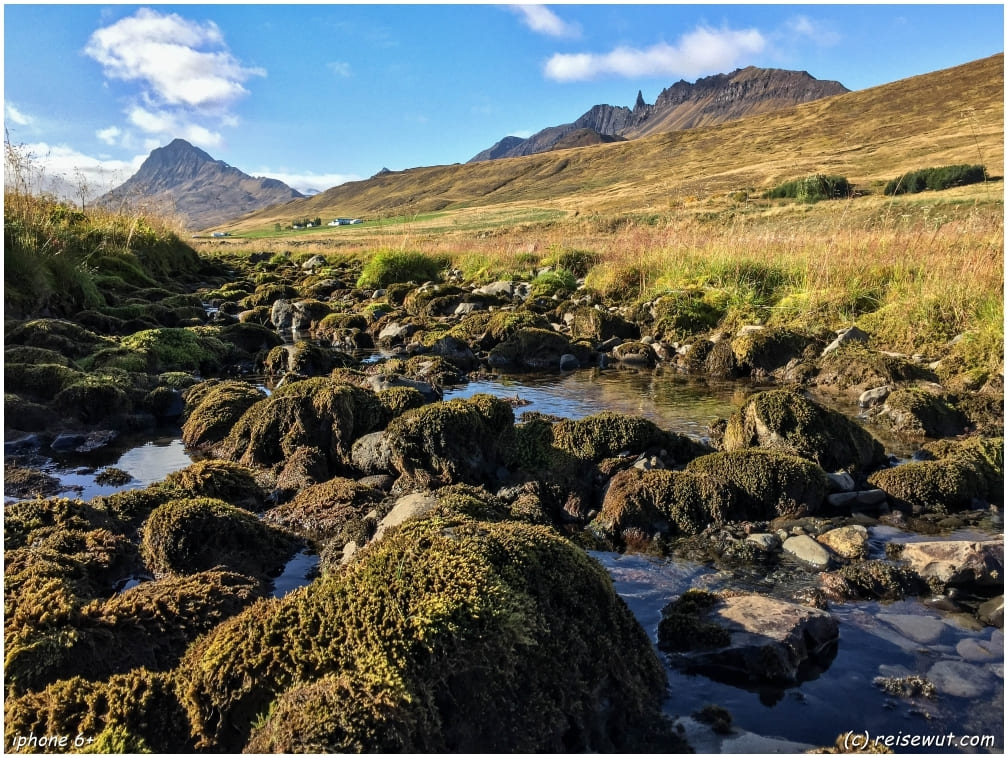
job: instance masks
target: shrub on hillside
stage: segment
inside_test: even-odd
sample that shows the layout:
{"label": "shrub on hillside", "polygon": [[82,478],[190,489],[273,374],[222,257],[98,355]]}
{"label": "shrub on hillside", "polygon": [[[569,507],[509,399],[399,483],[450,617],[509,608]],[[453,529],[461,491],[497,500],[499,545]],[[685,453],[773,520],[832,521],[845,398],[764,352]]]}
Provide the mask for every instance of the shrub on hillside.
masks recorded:
{"label": "shrub on hillside", "polygon": [[850,196],[853,191],[853,186],[845,177],[833,175],[816,174],[784,182],[768,192],[766,197],[775,199],[790,198],[803,202],[813,203],[821,200],[836,199]]}
{"label": "shrub on hillside", "polygon": [[884,195],[912,194],[926,190],[943,190],[951,187],[967,185],[986,181],[987,175],[985,167],[981,165],[971,165],[961,164],[948,166],[921,169],[907,173],[889,181],[884,189]]}

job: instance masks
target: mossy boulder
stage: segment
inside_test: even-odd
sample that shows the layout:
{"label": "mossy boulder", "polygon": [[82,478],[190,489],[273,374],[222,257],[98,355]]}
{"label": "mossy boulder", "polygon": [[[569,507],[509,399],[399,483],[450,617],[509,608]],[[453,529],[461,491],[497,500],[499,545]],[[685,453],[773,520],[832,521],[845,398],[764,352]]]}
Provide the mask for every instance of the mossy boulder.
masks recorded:
{"label": "mossy boulder", "polygon": [[652,303],[651,312],[653,316],[652,333],[656,339],[672,342],[682,341],[691,335],[708,331],[716,327],[723,317],[725,312],[718,304],[710,301],[702,290],[685,290],[661,296]]}
{"label": "mossy boulder", "polygon": [[968,509],[974,506],[974,500],[986,494],[985,482],[978,476],[975,468],[967,461],[954,458],[911,462],[873,473],[868,479],[871,485],[885,491],[892,503],[897,506],[918,513],[924,512],[947,513]]}
{"label": "mossy boulder", "polygon": [[489,350],[499,344],[508,340],[518,332],[524,329],[551,330],[549,321],[541,315],[524,309],[518,310],[503,310],[491,312],[476,312],[465,317],[456,325],[449,330],[448,335],[455,337],[468,344],[483,350]]}
{"label": "mossy boulder", "polygon": [[887,396],[883,405],[872,415],[873,421],[889,427],[897,434],[914,437],[930,437],[935,438],[962,434],[969,422],[967,417],[956,409],[948,397],[944,397],[942,392],[932,388],[914,386],[897,388]]}
{"label": "mossy boulder", "polygon": [[149,569],[157,576],[174,576],[201,572],[220,566],[251,576],[266,577],[277,573],[295,551],[297,542],[291,535],[264,523],[254,514],[213,498],[200,497],[168,501],[153,511],[141,529],[141,552]]}
{"label": "mossy boulder", "polygon": [[957,460],[974,472],[980,489],[980,496],[995,504],[1004,504],[1004,438],[974,435],[969,437],[934,441],[925,444],[924,451],[940,460]]}
{"label": "mossy boulder", "polygon": [[808,348],[817,344],[814,340],[797,332],[780,328],[767,327],[756,329],[748,329],[733,338],[730,343],[738,366],[742,373],[762,375],[770,374],[784,367],[791,360],[807,356]]}
{"label": "mossy boulder", "polygon": [[187,447],[198,449],[209,449],[217,445],[228,435],[235,424],[249,408],[264,398],[264,393],[247,383],[234,380],[207,380],[185,391],[183,397],[185,401],[185,420],[182,426],[182,440]]}
{"label": "mossy boulder", "polygon": [[228,347],[216,336],[204,328],[164,328],[144,330],[122,338],[121,345],[145,357],[149,374],[169,371],[192,371],[204,374],[219,372],[228,353]]}
{"label": "mossy boulder", "polygon": [[590,526],[620,540],[627,529],[639,530],[649,536],[657,533],[674,536],[697,534],[711,524],[721,525],[734,518],[735,494],[726,483],[707,474],[687,471],[673,471],[661,469],[646,471],[633,468],[615,474],[610,481],[599,513]]}
{"label": "mossy boulder", "polygon": [[582,305],[575,308],[567,314],[569,318],[571,340],[586,339],[596,343],[603,342],[614,337],[622,339],[635,340],[640,338],[641,332],[639,327],[616,314],[611,313],[607,310],[587,305]]}
{"label": "mossy boulder", "polygon": [[335,477],[327,481],[309,486],[299,491],[289,502],[271,509],[264,514],[264,521],[301,536],[319,545],[334,539],[341,547],[351,540],[362,546],[373,533],[376,523],[375,517],[368,514],[376,510],[385,497],[385,493],[343,477]]}
{"label": "mossy boulder", "polygon": [[357,361],[344,353],[333,348],[325,347],[309,341],[301,340],[291,347],[281,345],[271,349],[264,359],[264,370],[268,375],[281,376],[289,372],[304,376],[315,376],[326,375],[336,368],[357,366]]}
{"label": "mossy boulder", "polygon": [[[5,699],[4,709],[5,743],[12,752],[16,752],[14,738],[20,735],[68,735],[71,743],[79,735],[96,740],[83,748],[97,751],[136,753],[142,752],[171,753],[192,752],[193,745],[186,716],[175,693],[174,681],[170,674],[136,669],[127,673],[114,675],[103,681],[91,681],[78,677],[56,682],[41,691]],[[65,747],[52,752],[68,752]]]}
{"label": "mossy boulder", "polygon": [[622,454],[639,454],[651,448],[663,448],[675,462],[682,464],[711,450],[684,435],[663,431],[653,422],[645,418],[622,413],[606,411],[576,420],[564,419],[552,425],[552,444],[561,451],[579,460],[595,462]]}
{"label": "mossy boulder", "polygon": [[471,398],[435,403],[407,412],[390,422],[385,433],[391,463],[403,480],[402,486],[418,485],[428,488],[460,482],[476,484],[496,478],[498,469],[503,463],[514,434],[514,417],[512,409],[506,401],[487,395],[476,395]]}
{"label": "mossy boulder", "polygon": [[218,449],[220,457],[254,467],[280,467],[299,447],[317,448],[328,465],[331,474],[337,474],[351,466],[351,444],[361,436],[377,428],[382,420],[381,406],[374,392],[324,377],[317,377],[287,384],[277,389],[268,397],[252,405],[237,421]]}
{"label": "mossy boulder", "polygon": [[742,450],[718,452],[696,458],[686,465],[687,471],[703,474],[727,483],[737,495],[739,517],[749,520],[770,520],[782,515],[794,515],[802,513],[816,513],[825,498],[828,477],[822,468],[809,460],[790,454],[766,449],[752,448]]}
{"label": "mossy boulder", "polygon": [[858,393],[879,386],[914,380],[931,380],[936,377],[927,369],[905,358],[872,349],[860,341],[852,340],[842,344],[837,348],[826,353],[818,360],[818,372],[814,380],[814,384]]}
{"label": "mossy boulder", "polygon": [[559,368],[562,355],[570,353],[585,352],[572,344],[566,336],[548,329],[527,328],[519,330],[508,339],[491,348],[487,359],[490,365],[496,367],[524,368],[531,370],[550,370]]}
{"label": "mossy boulder", "polygon": [[69,359],[77,359],[82,358],[104,347],[112,347],[116,344],[114,340],[97,334],[73,322],[57,319],[36,319],[19,324],[5,334],[5,346],[19,345],[50,350]]}
{"label": "mossy boulder", "polygon": [[930,592],[927,583],[912,569],[884,560],[863,560],[851,563],[836,570],[820,573],[818,577],[823,591],[830,600],[841,603],[862,600],[872,600],[893,601],[901,599],[908,595],[915,596]]}
{"label": "mossy boulder", "polygon": [[[233,751],[249,748],[278,750],[445,752],[617,751],[639,748],[660,720],[658,709],[665,692],[666,675],[645,634],[615,592],[605,571],[582,551],[546,528],[515,523],[433,518],[405,523],[340,572],[278,600],[257,604],[192,645],[178,670],[182,699],[201,749]],[[297,732],[283,722],[295,710],[305,729]]]}
{"label": "mossy boulder", "polygon": [[222,500],[236,506],[252,511],[260,510],[265,500],[265,494],[257,482],[253,471],[247,467],[214,458],[197,461],[182,469],[170,473],[156,486],[168,500],[187,497],[204,497]]}
{"label": "mossy boulder", "polygon": [[721,445],[725,451],[739,450],[757,446],[799,456],[815,462],[828,471],[847,470],[853,473],[867,473],[886,461],[883,447],[868,431],[844,415],[816,403],[797,391],[788,389],[763,391],[752,396],[728,420]]}
{"label": "mossy boulder", "polygon": [[[12,363],[4,361],[4,391],[38,399],[50,399],[55,395],[82,379],[85,375],[82,371],[72,368],[64,363]],[[41,351],[47,353],[51,351]]]}

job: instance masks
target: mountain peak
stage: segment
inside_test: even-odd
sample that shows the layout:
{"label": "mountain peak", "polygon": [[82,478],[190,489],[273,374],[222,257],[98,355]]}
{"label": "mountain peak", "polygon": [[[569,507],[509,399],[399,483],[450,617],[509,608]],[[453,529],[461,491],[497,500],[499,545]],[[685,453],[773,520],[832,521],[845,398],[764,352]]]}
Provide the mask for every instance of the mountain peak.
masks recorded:
{"label": "mountain peak", "polygon": [[748,66],[726,74],[717,74],[697,79],[694,84],[681,80],[661,92],[653,105],[646,104],[640,89],[633,109],[608,105],[597,105],[571,123],[546,128],[524,140],[508,137],[472,158],[470,162],[532,154],[569,146],[568,135],[586,129],[597,132],[600,137],[635,138],[661,132],[668,132],[715,124],[790,107],[824,97],[845,93],[850,91],[838,82],[817,80],[806,72]]}
{"label": "mountain peak", "polygon": [[120,205],[125,201],[161,208],[162,212],[179,216],[191,229],[205,229],[267,206],[305,196],[277,179],[253,177],[213,157],[180,137],[165,146],[154,149],[131,178],[99,199],[100,203]]}

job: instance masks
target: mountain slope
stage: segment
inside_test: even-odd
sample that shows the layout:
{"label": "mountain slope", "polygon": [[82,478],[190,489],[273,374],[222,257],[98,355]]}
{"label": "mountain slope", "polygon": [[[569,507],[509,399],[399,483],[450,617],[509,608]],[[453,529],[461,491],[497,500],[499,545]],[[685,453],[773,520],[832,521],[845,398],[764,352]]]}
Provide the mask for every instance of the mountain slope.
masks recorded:
{"label": "mountain slope", "polygon": [[850,91],[839,82],[818,80],[806,72],[749,67],[727,74],[719,74],[699,79],[693,84],[681,81],[662,91],[653,105],[646,104],[640,91],[633,109],[608,105],[596,105],[574,122],[544,129],[526,139],[508,137],[472,158],[469,162],[528,155],[555,149],[567,135],[587,128],[604,136],[634,138],[657,133],[715,124],[779,109]]}
{"label": "mountain slope", "polygon": [[238,216],[306,196],[278,180],[251,176],[219,160],[215,160],[204,151],[181,139],[176,139],[166,146],[154,149],[135,174],[121,185],[100,198],[98,202],[106,206],[144,205],[160,212],[178,216],[187,227],[195,230],[206,229]]}
{"label": "mountain slope", "polygon": [[1004,76],[1003,53],[950,69],[713,126],[650,135],[637,139],[463,165],[425,167],[381,174],[368,180],[339,185],[311,198],[252,214],[229,225],[234,231],[251,230],[305,216],[351,216],[370,218],[509,204],[590,213],[653,212],[684,196],[705,197],[744,188],[765,189],[785,180],[819,172],[843,175],[861,188],[879,185],[906,171],[930,166],[983,162],[993,177],[1004,172]]}

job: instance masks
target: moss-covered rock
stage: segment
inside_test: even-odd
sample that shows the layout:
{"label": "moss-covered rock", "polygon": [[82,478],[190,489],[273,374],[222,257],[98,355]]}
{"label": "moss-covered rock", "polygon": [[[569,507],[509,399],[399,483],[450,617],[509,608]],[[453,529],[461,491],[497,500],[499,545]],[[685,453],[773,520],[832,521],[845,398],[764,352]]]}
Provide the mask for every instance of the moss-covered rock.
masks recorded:
{"label": "moss-covered rock", "polygon": [[[646,636],[613,589],[606,572],[584,553],[546,528],[507,522],[428,519],[406,523],[340,572],[276,601],[259,603],[194,644],[179,669],[182,697],[202,749],[231,751],[253,746],[282,751],[312,748],[330,751],[395,749],[408,752],[617,751],[636,745],[660,719],[657,709],[665,691],[665,673]],[[306,731],[296,733],[282,723],[285,715],[299,709]],[[252,743],[247,742],[257,720],[259,725]]]}
{"label": "moss-covered rock", "polygon": [[319,544],[333,540],[341,546],[352,541],[362,546],[374,531],[376,520],[367,514],[375,510],[385,497],[384,492],[359,484],[352,480],[340,477],[336,477],[327,481],[309,486],[298,492],[291,501],[267,511],[264,520]]}
{"label": "moss-covered rock", "polygon": [[565,354],[576,354],[578,348],[572,344],[566,336],[548,329],[528,328],[519,330],[508,339],[498,344],[491,349],[487,359],[491,366],[521,368],[536,370],[559,369],[561,357]]}
{"label": "moss-covered rock", "polygon": [[732,339],[730,344],[740,370],[746,374],[770,374],[782,368],[791,360],[805,356],[808,348],[816,344],[814,340],[802,334],[787,329],[768,327],[767,328],[746,330]]}
{"label": "moss-covered rock", "polygon": [[660,649],[672,652],[713,649],[726,646],[730,641],[730,634],[727,629],[705,619],[706,613],[720,602],[720,596],[703,590],[689,589],[662,609],[662,617],[658,625],[657,642]]}
{"label": "moss-covered rock", "polygon": [[[12,363],[4,361],[4,391],[39,399],[50,399],[61,391],[84,378],[84,373],[63,363]],[[52,351],[40,351],[48,353]]]}
{"label": "moss-covered rock", "polygon": [[552,425],[552,444],[560,450],[580,460],[597,462],[603,459],[623,454],[638,454],[652,448],[664,449],[675,462],[682,464],[711,450],[684,435],[664,431],[651,421],[642,417],[607,411],[575,420],[563,419]]}
{"label": "moss-covered rock", "polygon": [[351,465],[351,446],[357,438],[377,428],[382,420],[381,407],[374,392],[324,377],[317,377],[285,385],[277,389],[268,397],[252,405],[237,421],[218,449],[221,457],[254,467],[274,467],[282,465],[298,448],[307,447],[319,450],[334,476]]}
{"label": "moss-covered rock", "polygon": [[477,484],[496,477],[498,467],[504,462],[514,433],[514,418],[512,409],[506,401],[487,395],[477,395],[467,399],[459,399],[431,404],[405,413],[389,423],[386,432],[386,442],[390,452],[390,461],[403,479],[403,486],[418,485],[428,488],[460,482]]}
{"label": "moss-covered rock", "polygon": [[651,310],[654,318],[652,332],[655,337],[664,341],[674,342],[681,341],[692,335],[708,331],[716,326],[724,315],[724,310],[706,299],[702,290],[685,290],[664,295],[654,301]]}
{"label": "moss-covered rock", "polygon": [[695,534],[712,524],[722,524],[734,518],[735,494],[725,482],[706,474],[686,471],[654,470],[646,471],[633,468],[617,473],[610,481],[599,513],[591,525],[619,541],[627,529],[637,529],[648,535],[659,533],[675,536]]}
{"label": "moss-covered rock", "polygon": [[905,381],[934,379],[933,374],[925,368],[904,358],[872,349],[862,342],[854,340],[844,343],[834,350],[828,352],[818,360],[819,369],[814,381],[815,385],[826,386],[858,393],[871,388]]}
{"label": "moss-covered rock", "polygon": [[114,340],[99,335],[73,322],[56,319],[36,319],[19,324],[5,334],[5,346],[18,345],[49,350],[70,359],[82,358],[104,347],[111,347],[116,344]]}
{"label": "moss-covered rock", "polygon": [[[5,744],[11,752],[19,752],[15,737],[32,735],[67,735],[71,744],[79,734],[84,740],[95,739],[92,743],[74,747],[78,751],[108,747],[110,752],[117,745],[127,752],[175,753],[193,751],[187,719],[175,693],[172,676],[137,668],[127,673],[114,675],[105,681],[96,682],[77,677],[56,682],[41,691],[5,699]],[[68,748],[57,748],[48,752],[68,752]],[[40,752],[36,749],[22,748],[22,752]]]}
{"label": "moss-covered rock", "polygon": [[614,337],[622,339],[635,340],[640,338],[641,332],[638,326],[607,310],[586,305],[582,305],[570,311],[570,334],[572,340],[587,339],[596,343],[603,342]]}
{"label": "moss-covered rock", "polygon": [[797,391],[786,389],[762,391],[750,397],[742,407],[729,418],[722,442],[723,450],[732,451],[758,446],[799,456],[815,462],[828,471],[846,470],[865,474],[885,462],[884,448],[872,435],[854,421],[809,399]]}
{"label": "moss-covered rock", "polygon": [[275,574],[295,551],[297,543],[292,536],[262,522],[252,513],[212,498],[200,497],[168,501],[154,510],[143,526],[140,548],[148,568],[158,576],[172,576],[191,574],[221,566],[250,576],[265,577]]}
{"label": "moss-covered rock", "polygon": [[192,371],[205,374],[219,372],[228,353],[228,348],[220,339],[203,328],[163,328],[140,331],[122,339],[122,346],[145,357],[149,373],[158,373],[168,371]]}
{"label": "moss-covered rock", "polygon": [[1004,504],[1004,438],[974,435],[966,438],[940,440],[926,443],[923,449],[929,454],[940,460],[952,460],[959,461],[965,466],[973,471],[979,486],[980,496],[992,503]]}
{"label": "moss-covered rock", "polygon": [[231,462],[213,459],[197,461],[182,469],[170,473],[156,486],[166,499],[173,499],[189,497],[202,497],[218,499],[250,511],[259,511],[265,500],[265,494],[257,482],[251,469]]}
{"label": "moss-covered rock", "polygon": [[183,392],[185,403],[185,420],[182,426],[182,440],[187,447],[198,449],[211,449],[224,440],[236,423],[248,409],[264,398],[264,393],[247,383],[234,380],[207,380]]}
{"label": "moss-covered rock", "polygon": [[967,461],[954,458],[938,460],[911,462],[873,473],[868,480],[871,485],[885,491],[892,503],[897,506],[918,513],[922,512],[951,513],[972,507],[975,498],[979,498],[986,493],[985,482],[978,476],[974,467]]}
{"label": "moss-covered rock", "polygon": [[940,391],[917,386],[918,387],[899,387],[887,396],[884,403],[872,416],[873,421],[889,427],[898,434],[914,437],[941,437],[958,435],[964,431],[968,423],[966,416],[957,410]]}
{"label": "moss-covered rock", "polygon": [[737,494],[738,511],[741,517],[750,520],[772,519],[782,515],[792,515],[817,512],[824,499],[827,487],[827,477],[822,468],[806,459],[773,450],[753,448],[743,450],[719,452],[696,458],[687,464],[686,471],[701,473],[729,484]]}
{"label": "moss-covered rock", "polygon": [[920,595],[929,592],[928,584],[912,569],[883,560],[863,560],[848,564],[834,571],[820,573],[818,577],[823,591],[829,599],[835,602],[848,602],[860,600],[875,600],[892,601],[901,599],[908,595]]}

